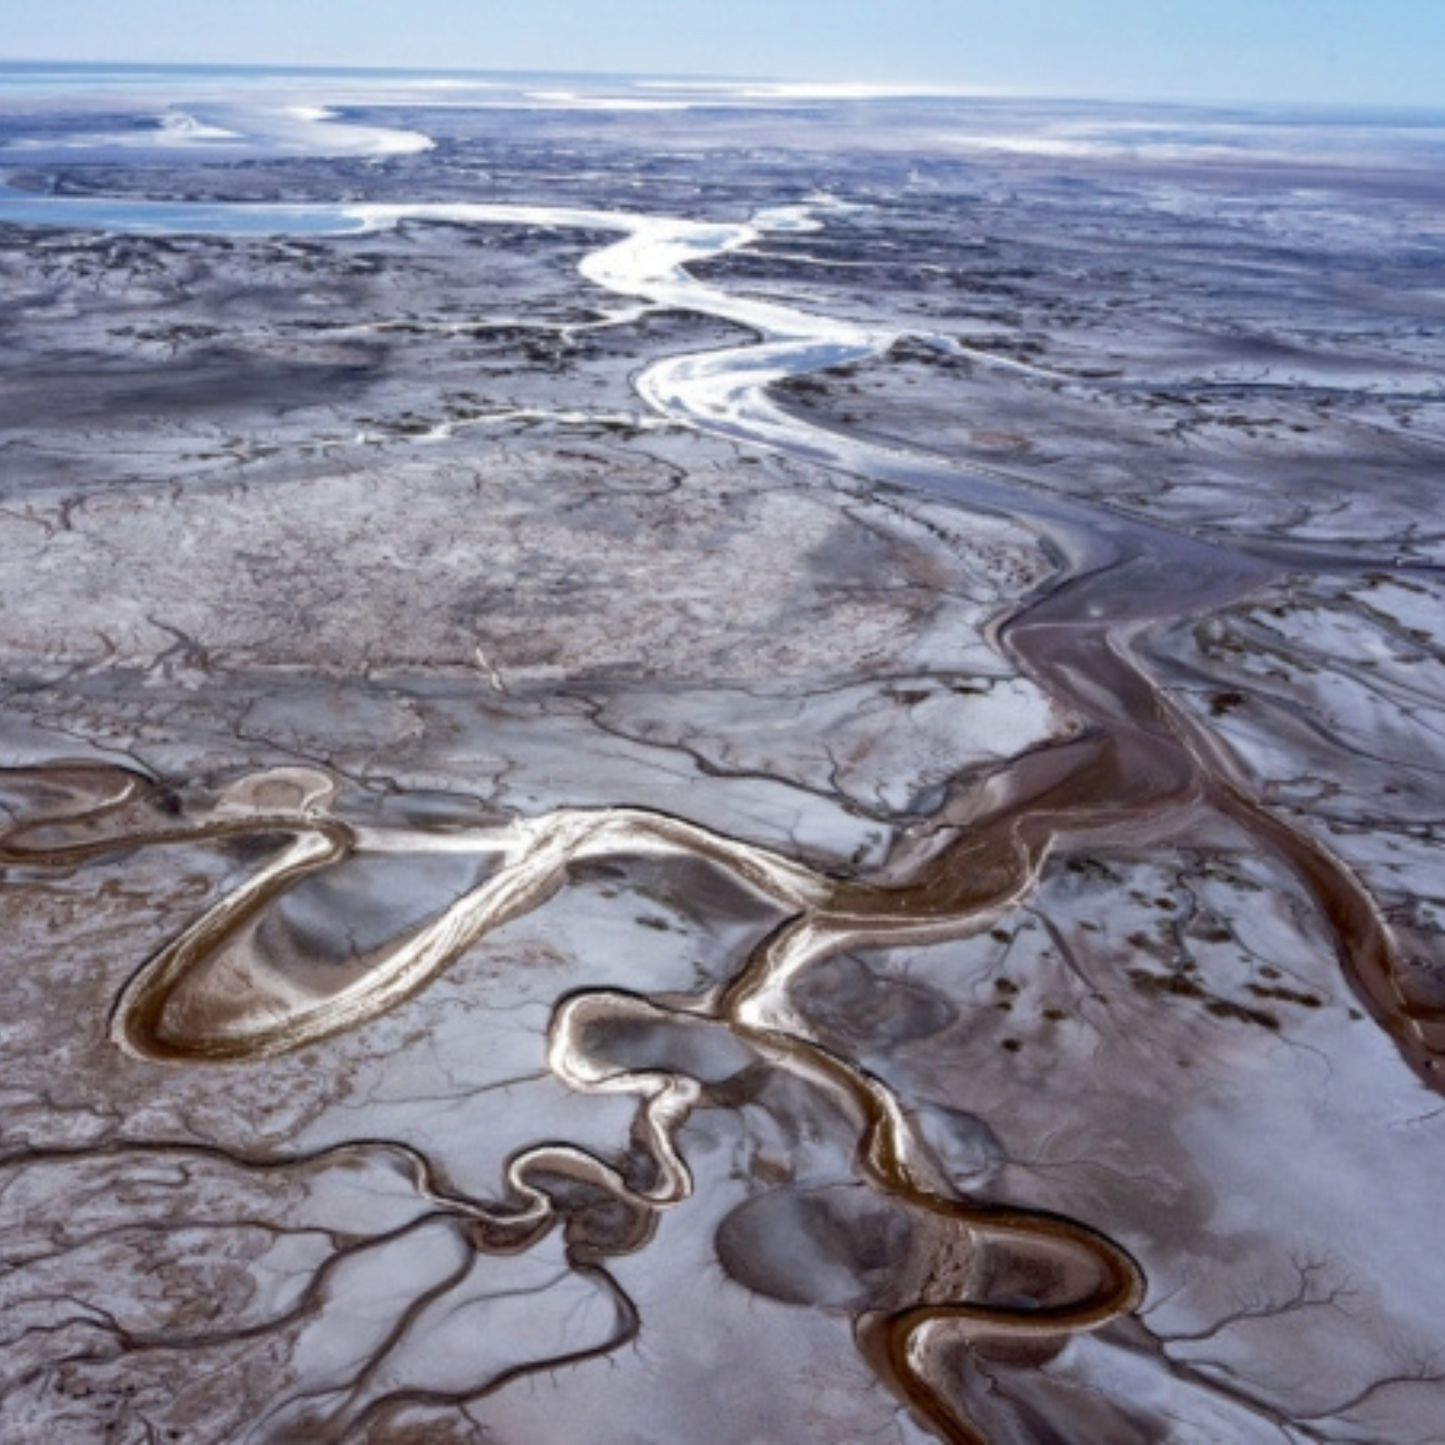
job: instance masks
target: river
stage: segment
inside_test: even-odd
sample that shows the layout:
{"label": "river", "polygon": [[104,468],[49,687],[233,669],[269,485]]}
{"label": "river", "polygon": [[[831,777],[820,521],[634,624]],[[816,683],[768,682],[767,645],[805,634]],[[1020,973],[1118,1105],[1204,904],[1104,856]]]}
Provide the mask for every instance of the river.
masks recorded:
{"label": "river", "polygon": [[[786,917],[716,993],[664,1004],[617,991],[574,994],[558,1003],[550,1028],[549,1068],[574,1090],[629,1095],[655,1169],[643,1184],[583,1148],[542,1142],[511,1157],[510,1198],[498,1205],[436,1193],[483,1251],[524,1250],[567,1214],[567,1193],[549,1180],[603,1192],[641,1221],[684,1203],[692,1182],[677,1136],[699,1099],[699,1083],[685,1072],[614,1067],[589,1041],[608,1025],[719,1023],[746,1049],[826,1096],[854,1123],[858,1178],[919,1218],[920,1293],[890,1310],[859,1311],[858,1343],[871,1368],[931,1428],[948,1440],[976,1438],[937,1380],[949,1340],[1064,1338],[1131,1312],[1146,1284],[1129,1255],[1081,1221],[973,1203],[950,1184],[885,1083],[815,1041],[789,1001],[790,985],[818,962],[869,945],[974,935],[1030,895],[1050,854],[1105,839],[1177,838],[1214,813],[1287,865],[1332,929],[1342,969],[1356,995],[1421,1079],[1438,1090],[1439,1026],[1401,993],[1396,948],[1367,891],[1331,851],[1264,805],[1226,746],[1158,684],[1150,668],[1150,633],[1224,607],[1299,567],[1299,557],[1223,545],[1050,493],[996,468],[962,466],[904,446],[888,446],[802,419],[769,393],[775,382],[886,354],[899,335],[740,295],[696,279],[689,269],[781,231],[827,225],[829,200],[769,211],[731,226],[591,209],[475,205],[255,206],[0,197],[0,222],[176,233],[337,235],[405,224],[524,225],[622,233],[582,261],[582,275],[615,294],[724,321],[752,333],[743,343],[655,360],[636,377],[636,393],[660,417],[882,484],[925,492],[1026,525],[1055,562],[1054,575],[992,630],[997,644],[1084,728],[1072,737],[958,781],[913,851],[899,849],[878,879],[841,879],[677,819],[634,809],[568,810],[440,835],[381,829],[334,814],[326,774],[292,767],[239,781],[213,817],[166,825],[148,805],[156,784],[125,769],[57,765],[50,781],[71,800],[61,820],[47,814],[0,836],[0,863],[62,869],[123,848],[217,838],[290,839],[285,849],[148,962],[117,1000],[111,1036],[132,1057],[186,1065],[265,1059],[357,1026],[414,993],[492,930],[546,903],[580,860],[645,855],[707,859],[777,905]],[[283,987],[265,968],[256,934],[266,909],[300,882],[354,857],[397,852],[470,854],[486,861],[485,877],[436,918],[331,976],[325,990]],[[981,1293],[981,1262],[992,1251],[1052,1278],[1036,1298],[1004,1305]]]}

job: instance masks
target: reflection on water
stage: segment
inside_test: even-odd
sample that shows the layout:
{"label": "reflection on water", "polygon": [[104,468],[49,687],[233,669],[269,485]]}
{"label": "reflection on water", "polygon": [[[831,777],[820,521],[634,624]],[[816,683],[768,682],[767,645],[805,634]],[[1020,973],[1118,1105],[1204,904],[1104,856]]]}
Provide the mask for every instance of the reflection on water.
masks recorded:
{"label": "reflection on water", "polygon": [[105,231],[226,236],[309,235],[341,234],[365,230],[365,222],[336,208],[278,204],[216,205],[107,198],[30,196],[0,188],[0,223]]}

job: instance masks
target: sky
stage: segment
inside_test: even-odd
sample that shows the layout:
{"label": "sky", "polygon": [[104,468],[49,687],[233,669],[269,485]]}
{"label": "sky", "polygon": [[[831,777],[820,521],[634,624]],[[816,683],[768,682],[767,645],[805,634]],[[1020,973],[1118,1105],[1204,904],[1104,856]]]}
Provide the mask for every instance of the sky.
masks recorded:
{"label": "sky", "polygon": [[1245,100],[1445,107],[1445,0],[43,0],[0,0],[0,58],[616,72],[866,82],[990,93],[1160,100]]}

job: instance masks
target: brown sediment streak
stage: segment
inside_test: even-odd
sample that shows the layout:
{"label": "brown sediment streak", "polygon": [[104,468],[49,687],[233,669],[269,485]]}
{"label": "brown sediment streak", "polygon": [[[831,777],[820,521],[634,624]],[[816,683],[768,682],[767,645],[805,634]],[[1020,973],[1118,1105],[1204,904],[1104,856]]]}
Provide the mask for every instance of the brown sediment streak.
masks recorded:
{"label": "brown sediment streak", "polygon": [[1143,1302],[1144,1280],[1136,1265],[1110,1241],[1073,1222],[1034,1212],[976,1209],[967,1222],[972,1232],[994,1243],[1017,1246],[1027,1256],[1049,1246],[1083,1277],[1081,1291],[1062,1305],[1046,1305],[1031,1309],[955,1302],[921,1304],[898,1312],[862,1316],[855,1327],[860,1350],[877,1374],[909,1405],[916,1417],[945,1440],[960,1445],[989,1445],[988,1437],[974,1427],[956,1401],[950,1401],[939,1384],[949,1371],[929,1358],[940,1346],[1027,1341],[1055,1341],[1100,1327],[1136,1309]]}
{"label": "brown sediment streak", "polygon": [[1177,724],[1201,758],[1213,758],[1211,801],[1281,859],[1303,885],[1333,935],[1341,970],[1357,999],[1394,1042],[1403,1059],[1423,1082],[1438,1092],[1445,1092],[1445,1013],[1411,999],[1403,985],[1404,962],[1392,934],[1370,894],[1351,869],[1317,838],[1302,832],[1251,799],[1230,760],[1224,756],[1212,736],[1186,716],[1179,715]]}
{"label": "brown sediment streak", "polygon": [[[1069,599],[1053,592],[1001,628],[1001,642],[1039,682],[1103,729],[1108,778],[1103,788],[1097,767],[1085,768],[1065,782],[1086,830],[1107,829],[1110,815],[1133,814],[1141,823],[1168,810],[1168,801],[1192,796],[1198,805],[1227,817],[1294,874],[1332,933],[1339,966],[1357,998],[1390,1036],[1405,1062],[1429,1088],[1445,1093],[1445,1019],[1435,1010],[1410,998],[1403,984],[1404,964],[1393,935],[1364,884],[1323,842],[1255,799],[1249,781],[1221,740],[1152,682],[1134,647],[1148,637],[1147,610],[1164,602],[1158,591],[1159,561],[1152,558],[1135,594],[1129,595],[1130,566],[1084,579]],[[1193,589],[1189,606],[1161,615],[1170,622],[1234,600],[1262,577],[1217,549],[1163,534],[1151,539],[1165,552],[1179,555],[1181,594]],[[1069,621],[1089,589],[1099,620]],[[1087,689],[1076,685],[1084,675],[1091,681]]]}
{"label": "brown sediment streak", "polygon": [[1403,1057],[1420,1078],[1438,1092],[1445,1092],[1445,1014],[1411,1000],[1402,986],[1403,961],[1393,939],[1371,896],[1350,870],[1318,841],[1300,834],[1265,812],[1249,809],[1259,815],[1255,823],[1260,837],[1285,859],[1308,888],[1337,939],[1343,970],[1357,997],[1392,1038]]}

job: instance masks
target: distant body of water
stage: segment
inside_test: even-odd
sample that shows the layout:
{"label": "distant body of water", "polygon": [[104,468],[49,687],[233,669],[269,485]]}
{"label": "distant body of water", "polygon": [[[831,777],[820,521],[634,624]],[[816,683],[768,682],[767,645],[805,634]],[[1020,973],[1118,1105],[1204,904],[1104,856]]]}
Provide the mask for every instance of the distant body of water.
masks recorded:
{"label": "distant body of water", "polygon": [[124,198],[36,197],[0,190],[0,222],[102,230],[207,234],[336,234],[364,229],[364,222],[333,207],[138,201]]}
{"label": "distant body of water", "polygon": [[[367,126],[369,110],[408,114],[428,137],[457,111],[551,114],[607,112],[645,124],[651,112],[776,112],[781,116],[879,116],[929,145],[945,138],[962,150],[1076,159],[1212,160],[1244,158],[1283,163],[1386,164],[1424,168],[1445,164],[1445,109],[1279,105],[1268,103],[1156,103],[987,96],[881,87],[606,74],[197,65],[145,65],[0,62],[0,167],[19,149],[69,147],[75,154],[104,145],[138,147],[138,131],[167,131],[159,140],[170,151],[185,138],[170,120],[199,118],[198,150],[218,157],[227,149],[218,130],[261,151],[306,150],[297,132],[276,125],[278,115],[311,122],[312,153],[333,154],[341,129],[358,130],[384,154],[397,131]],[[77,120],[89,116],[107,124],[88,134]],[[342,110],[349,125],[321,129]]]}
{"label": "distant body of water", "polygon": [[0,223],[102,231],[218,235],[339,234],[364,230],[366,221],[335,206],[166,202],[100,197],[35,196],[0,188]]}

